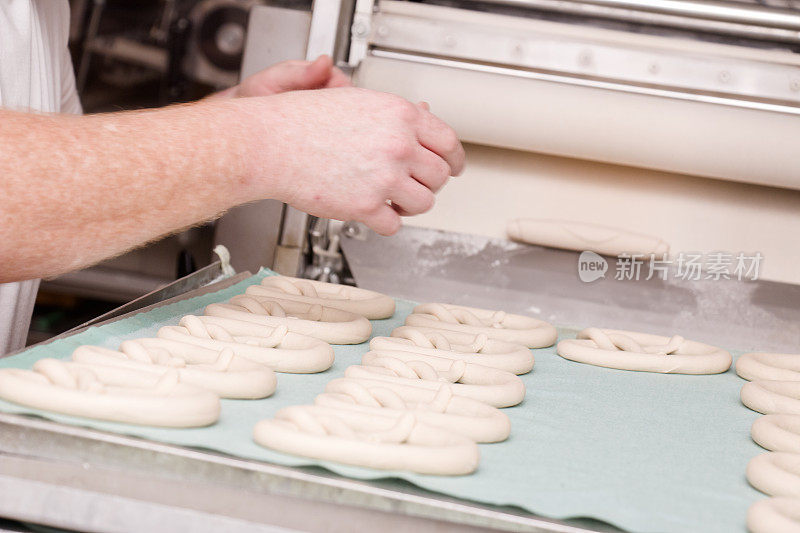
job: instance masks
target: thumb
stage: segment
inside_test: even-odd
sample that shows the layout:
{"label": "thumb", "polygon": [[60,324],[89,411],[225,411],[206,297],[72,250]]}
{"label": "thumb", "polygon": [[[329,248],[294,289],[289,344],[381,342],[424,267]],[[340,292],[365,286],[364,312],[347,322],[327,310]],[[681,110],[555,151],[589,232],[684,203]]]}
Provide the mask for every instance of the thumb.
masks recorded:
{"label": "thumb", "polygon": [[325,85],[331,77],[333,69],[333,61],[328,55],[321,55],[314,61],[305,67],[305,71],[303,74],[303,85],[309,89],[321,87]]}

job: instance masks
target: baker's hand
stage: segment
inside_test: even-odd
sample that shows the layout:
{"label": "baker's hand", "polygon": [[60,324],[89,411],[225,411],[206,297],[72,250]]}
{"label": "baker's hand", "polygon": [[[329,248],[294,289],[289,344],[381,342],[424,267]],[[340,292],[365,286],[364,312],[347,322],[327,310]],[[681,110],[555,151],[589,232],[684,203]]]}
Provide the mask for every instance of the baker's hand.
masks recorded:
{"label": "baker's hand", "polygon": [[429,111],[426,105],[415,105],[397,96],[359,88],[337,88],[314,91],[289,92],[264,99],[265,112],[252,117],[259,122],[256,127],[269,133],[269,146],[262,145],[250,155],[252,175],[258,180],[259,169],[271,169],[270,175],[279,176],[269,187],[278,193],[278,199],[313,215],[341,220],[355,220],[365,223],[380,234],[392,235],[400,228],[400,215],[413,215],[428,211],[434,205],[434,195],[446,182],[449,176],[461,174],[464,163],[464,150],[454,131]]}
{"label": "baker's hand", "polygon": [[290,91],[352,86],[350,80],[341,70],[334,66],[331,58],[325,54],[313,61],[297,61],[293,60],[281,62],[248,77],[237,85],[212,96],[213,98],[267,96]]}

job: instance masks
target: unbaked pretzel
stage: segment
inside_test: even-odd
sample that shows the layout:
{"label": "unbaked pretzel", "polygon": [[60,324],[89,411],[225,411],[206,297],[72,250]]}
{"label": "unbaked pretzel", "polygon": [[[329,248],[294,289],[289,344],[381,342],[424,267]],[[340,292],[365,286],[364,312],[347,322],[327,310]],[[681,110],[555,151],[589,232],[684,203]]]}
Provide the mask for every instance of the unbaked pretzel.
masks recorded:
{"label": "unbaked pretzel", "polygon": [[785,452],[768,452],[757,456],[750,461],[747,466],[746,475],[749,482],[753,487],[771,496],[788,496],[800,498],[800,454]]}
{"label": "unbaked pretzel", "polygon": [[131,385],[128,371],[141,372],[145,378],[138,386],[151,386],[161,377],[172,369],[177,370],[181,382],[209,390],[223,398],[252,399],[269,397],[275,390],[277,381],[275,372],[267,366],[234,354],[232,350],[228,348],[221,351],[216,361],[212,363],[189,363],[184,359],[170,355],[168,350],[152,346],[146,346],[136,340],[129,340],[122,343],[119,351],[96,346],[80,346],[72,354],[72,361],[93,366],[93,370],[105,384],[122,386]]}
{"label": "unbaked pretzel", "polygon": [[534,359],[532,351],[523,345],[491,339],[484,333],[477,334],[459,333],[431,328],[401,326],[392,331],[391,337],[374,337],[370,342],[370,349],[377,350],[406,351],[423,355],[429,355],[478,364],[518,374],[528,373],[533,367]]}
{"label": "unbaked pretzel", "polygon": [[769,414],[760,417],[755,420],[751,428],[751,435],[754,441],[764,448],[773,451],[780,451],[796,453],[800,453],[800,414]]}
{"label": "unbaked pretzel", "polygon": [[263,279],[260,285],[252,285],[246,289],[246,295],[273,297],[310,304],[317,304],[346,311],[360,315],[370,319],[382,319],[391,317],[395,310],[395,302],[393,298],[380,293],[355,287],[312,280],[281,276],[270,276]]}
{"label": "unbaked pretzel", "polygon": [[758,501],[749,507],[747,515],[747,527],[750,533],[800,533],[800,498],[784,497],[773,497]]}
{"label": "unbaked pretzel", "polygon": [[521,344],[530,348],[538,348],[550,346],[555,342],[557,335],[555,328],[546,322],[526,316],[507,313],[503,311],[495,311],[443,303],[429,303],[416,306],[412,314],[405,319],[405,326],[426,327],[457,332],[477,334],[484,333],[491,339],[499,340]]}
{"label": "unbaked pretzel", "polygon": [[587,328],[580,332],[576,339],[568,339],[558,342],[557,353],[567,359],[578,362],[616,369],[662,373],[699,374],[712,374],[725,372],[730,366],[732,359],[729,352],[710,345],[684,339],[679,336],[667,337],[630,331],[594,328]]}
{"label": "unbaked pretzel", "polygon": [[310,304],[283,299],[244,295],[239,295],[224,303],[211,304],[205,308],[205,315],[234,319],[259,325],[272,327],[285,326],[292,332],[317,338],[331,344],[358,344],[367,340],[372,332],[371,322],[362,316],[353,313],[316,304]]}
{"label": "unbaked pretzel", "polygon": [[[229,348],[237,355],[268,366],[277,372],[300,373],[314,373],[326,370],[333,364],[334,356],[332,347],[321,340],[289,332],[286,327],[278,326],[268,337],[235,336],[231,334],[226,328],[218,324],[204,323],[200,317],[189,315],[182,317],[179,326],[164,326],[158,332],[159,339],[178,342],[161,344],[145,339],[138,339],[148,348],[155,346],[164,348],[173,355],[195,362],[207,362],[215,360],[221,350]],[[207,350],[198,353],[198,348]]]}
{"label": "unbaked pretzel", "polygon": [[426,356],[424,362],[418,355],[407,352],[367,352],[362,359],[362,365],[352,365],[345,370],[345,377],[361,380],[366,380],[365,385],[372,384],[376,381],[387,382],[386,388],[412,383],[437,390],[442,383],[450,383],[454,394],[474,399],[495,407],[509,407],[521,402],[525,395],[525,386],[519,377],[509,372],[455,360]]}
{"label": "unbaked pretzel", "polygon": [[736,364],[736,371],[739,376],[749,381],[760,380],[800,381],[800,354],[762,353],[746,353],[739,357]]}
{"label": "unbaked pretzel", "polygon": [[348,409],[368,414],[377,414],[389,412],[399,415],[406,412],[413,412],[419,422],[451,431],[464,435],[477,442],[498,442],[506,439],[510,431],[510,422],[507,416],[499,410],[482,402],[453,394],[452,387],[446,384],[441,385],[430,402],[409,401],[393,390],[385,386],[368,386],[348,378],[340,378],[329,383],[324,392],[316,397],[315,404],[339,409]]}
{"label": "unbaked pretzel", "polygon": [[[169,370],[150,387],[120,387],[103,383],[89,365],[61,361],[54,359],[41,359],[34,364],[33,370],[13,369],[0,369],[0,397],[11,402],[43,410],[70,415],[116,422],[154,426],[177,427],[197,427],[213,424],[218,418],[220,410],[219,397],[210,391],[179,382],[178,371]],[[130,371],[129,382],[137,382],[142,376],[135,371]]]}
{"label": "unbaked pretzel", "polygon": [[401,470],[434,475],[462,475],[472,473],[477,467],[480,458],[477,445],[467,437],[417,422],[415,415],[408,413],[397,414],[389,412],[369,414],[318,406],[293,406],[278,411],[273,419],[262,420],[254,427],[254,440],[260,445],[286,453],[359,466],[388,470]]}
{"label": "unbaked pretzel", "polygon": [[800,382],[794,381],[762,380],[757,380],[745,384],[741,389],[740,394],[741,400],[744,405],[753,410],[765,414],[793,414],[800,415]]}

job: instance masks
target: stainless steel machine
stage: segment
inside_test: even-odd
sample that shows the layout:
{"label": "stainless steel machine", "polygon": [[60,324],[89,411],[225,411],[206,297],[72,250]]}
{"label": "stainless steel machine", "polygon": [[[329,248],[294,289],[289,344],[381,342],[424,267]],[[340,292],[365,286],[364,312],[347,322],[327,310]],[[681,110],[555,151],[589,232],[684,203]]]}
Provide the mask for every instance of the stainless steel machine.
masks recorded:
{"label": "stainless steel machine", "polygon": [[[396,93],[413,101],[427,100],[435,113],[454,126],[467,146],[467,171],[440,194],[436,209],[407,223],[428,228],[504,238],[507,219],[528,216],[630,227],[663,238],[676,251],[704,250],[759,251],[765,256],[762,278],[800,283],[795,266],[800,254],[787,237],[800,229],[800,160],[797,156],[800,113],[800,12],[792,2],[728,1],[509,0],[416,2],[382,0],[348,3],[317,1],[311,13],[261,6],[252,12],[243,68],[245,75],[281,59],[331,55],[352,74],[355,85]],[[276,203],[265,203],[223,218],[217,240],[232,248],[244,267],[272,264],[283,273],[322,273],[312,266],[329,256],[343,227],[354,235],[354,227],[311,222],[307,216]],[[233,237],[254,224],[268,232],[258,252]],[[225,228],[239,217],[243,221],[235,231]]]}

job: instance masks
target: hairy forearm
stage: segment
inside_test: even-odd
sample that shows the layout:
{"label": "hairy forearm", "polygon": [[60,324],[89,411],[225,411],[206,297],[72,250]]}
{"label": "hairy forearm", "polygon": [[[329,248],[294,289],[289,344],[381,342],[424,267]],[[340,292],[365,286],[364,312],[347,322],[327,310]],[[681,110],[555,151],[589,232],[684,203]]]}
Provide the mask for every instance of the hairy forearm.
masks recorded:
{"label": "hairy forearm", "polygon": [[257,199],[259,194],[250,180],[246,165],[243,119],[237,111],[236,103],[223,101],[171,107],[160,110],[79,117],[56,115],[38,115],[0,110],[0,243],[0,282],[51,276],[84,267],[180,229],[214,217],[234,205]]}

